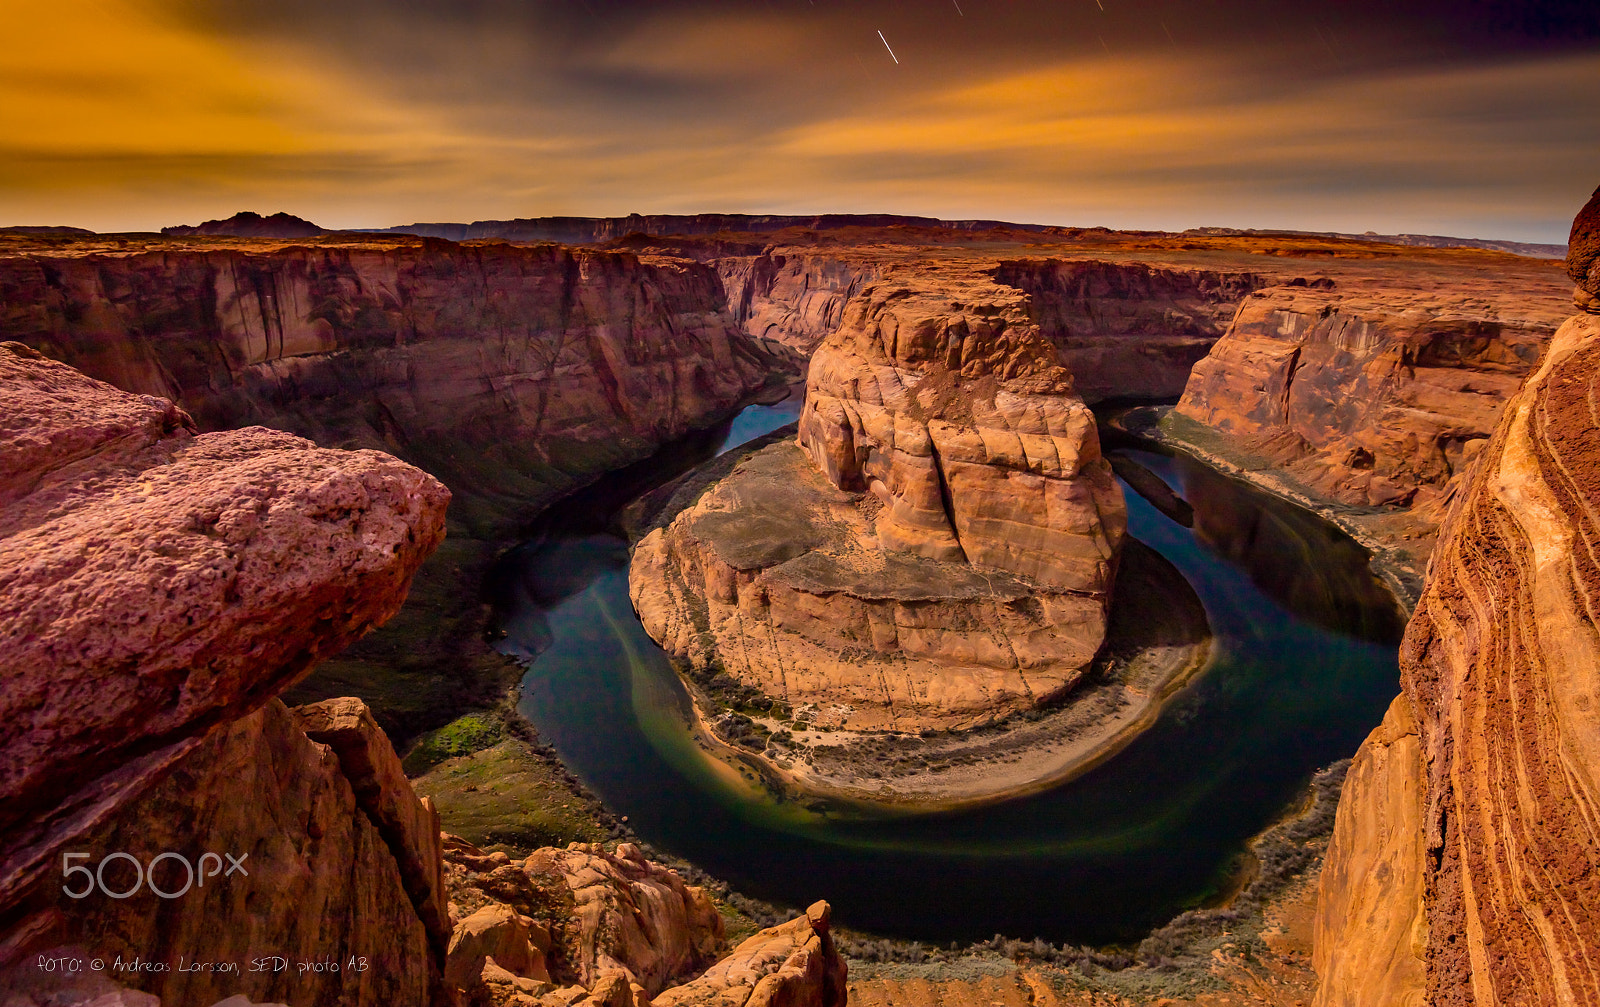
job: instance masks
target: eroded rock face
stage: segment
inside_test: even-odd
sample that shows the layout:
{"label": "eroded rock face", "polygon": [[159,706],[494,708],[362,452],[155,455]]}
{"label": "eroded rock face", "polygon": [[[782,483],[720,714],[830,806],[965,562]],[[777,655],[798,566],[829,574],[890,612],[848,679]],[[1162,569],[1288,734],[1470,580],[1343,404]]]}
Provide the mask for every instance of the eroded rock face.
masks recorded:
{"label": "eroded rock face", "polygon": [[797,445],[780,443],[757,453],[634,550],[629,592],[645,628],[662,646],[706,669],[717,667],[821,724],[859,729],[966,728],[1057,695],[1077,681],[1101,644],[1125,515],[1121,494],[1100,452],[1093,417],[1072,390],[1072,380],[1023,308],[1025,296],[973,268],[947,262],[875,282],[847,306],[844,325],[814,354]]}
{"label": "eroded rock face", "polygon": [[[1380,853],[1336,844],[1328,868],[1352,885],[1325,887],[1325,895],[1355,906],[1372,882],[1354,877],[1360,856],[1373,856],[1392,878],[1421,876],[1426,935],[1426,1003],[1437,1006],[1600,1004],[1600,828],[1590,810],[1600,794],[1600,736],[1593,727],[1600,702],[1600,564],[1600,532],[1594,505],[1600,498],[1600,319],[1581,314],[1557,331],[1539,368],[1508,407],[1440,537],[1427,586],[1401,649],[1402,685],[1417,723],[1422,845],[1393,844]],[[1383,974],[1382,963],[1400,961],[1411,933],[1401,922],[1411,910],[1403,903],[1383,911],[1390,940],[1364,944],[1352,935],[1360,919],[1330,929],[1335,943],[1318,957],[1332,962],[1343,949],[1359,952],[1342,974]],[[1348,795],[1349,814],[1341,802],[1340,823],[1380,823],[1394,797],[1368,787]],[[1374,766],[1386,760],[1370,738],[1361,757]],[[1396,974],[1395,997],[1413,988]]]}
{"label": "eroded rock face", "polygon": [[748,257],[722,258],[716,263],[734,320],[752,337],[775,340],[808,355],[841,324],[846,303],[880,273],[881,265],[869,259],[789,250]]}
{"label": "eroded rock face", "polygon": [[1225,332],[1240,302],[1252,291],[1272,282],[1254,273],[1154,266],[1142,263],[1093,260],[1023,259],[1002,261],[995,271],[995,280],[1028,293],[1030,312],[1075,378],[1077,391],[1090,404],[1113,398],[1170,398],[1182,395],[1192,367]]}
{"label": "eroded rock face", "polygon": [[1443,310],[1437,292],[1400,290],[1371,294],[1277,286],[1247,297],[1226,334],[1195,367],[1176,412],[1231,437],[1248,452],[1267,457],[1316,494],[1345,504],[1413,506],[1439,520],[1453,490],[1450,482],[1462,474],[1488,438],[1505,403],[1537,363],[1554,324],[1536,310],[1521,318],[1468,301]]}
{"label": "eroded rock face", "polygon": [[[623,842],[611,853],[596,845],[573,844],[566,849],[543,848],[516,862],[503,853],[489,854],[447,835],[445,859],[452,913],[462,918],[451,944],[474,961],[452,960],[459,977],[479,978],[472,968],[478,954],[493,956],[482,936],[469,936],[467,930],[490,930],[485,926],[468,927],[466,921],[526,917],[529,928],[541,931],[533,939],[549,984],[521,992],[555,996],[557,984],[574,992],[566,999],[621,997],[633,986],[641,1002],[675,981],[697,974],[717,959],[722,950],[723,920],[703,890],[686,884],[675,872],[645,859],[637,847]],[[606,994],[609,975],[623,976],[623,991]],[[462,982],[463,995],[475,996],[476,983]],[[517,973],[528,982],[537,981],[534,972]]]}
{"label": "eroded rock face", "polygon": [[7,686],[0,695],[0,895],[11,897],[48,865],[60,845],[127,803],[211,731],[249,712],[398,609],[417,564],[440,542],[449,493],[428,475],[379,452],[329,452],[293,435],[257,428],[196,436],[188,417],[165,400],[127,394],[18,346],[0,347],[0,456],[6,459],[0,478],[0,633],[7,650]]}
{"label": "eroded rock face", "polygon": [[451,519],[479,533],[501,532],[592,475],[642,457],[656,446],[719,417],[766,381],[773,361],[731,323],[715,268],[683,260],[642,260],[632,254],[500,244],[464,246],[430,239],[386,238],[365,241],[329,239],[310,247],[239,246],[218,241],[119,255],[38,252],[0,257],[0,338],[17,339],[123,389],[177,400],[206,431],[257,423],[302,434],[328,446],[385,449],[430,471],[458,493]]}
{"label": "eroded rock face", "polygon": [[875,531],[884,548],[939,559],[959,559],[1037,580],[1053,587],[1101,596],[1108,590],[1126,517],[1120,493],[1100,452],[1093,416],[1074,391],[1072,377],[1025,312],[1023,297],[952,265],[875,284],[850,305],[843,327],[813,357],[799,441],[828,481],[843,491],[867,491],[885,507]]}
{"label": "eroded rock face", "polygon": [[[396,856],[417,858],[428,849],[399,850],[386,841],[382,828],[364,811],[335,751],[306,737],[294,713],[277,700],[204,739],[156,785],[77,839],[71,848],[90,852],[91,866],[112,852],[125,852],[145,864],[170,851],[197,865],[206,852],[240,860],[241,871],[217,872],[185,891],[187,868],[169,859],[150,874],[174,899],[158,898],[146,884],[125,900],[94,893],[80,901],[61,893],[62,878],[53,875],[20,903],[24,911],[51,921],[49,944],[107,964],[107,976],[172,1004],[209,1004],[243,993],[253,1001],[316,1005],[428,1003],[442,965],[406,886]],[[275,955],[293,962],[339,962],[340,970],[250,969],[251,961]],[[112,891],[131,889],[136,879],[129,864],[113,862],[104,879]],[[178,971],[180,962],[235,962],[235,971]],[[409,802],[418,816],[427,813],[403,779],[388,803]],[[114,962],[168,964],[165,971],[118,971]],[[0,966],[0,986],[8,965],[20,974],[34,970],[26,958]]]}
{"label": "eroded rock face", "polygon": [[667,990],[651,1002],[662,1007],[845,1007],[847,1000],[847,968],[829,933],[831,909],[825,901],[809,906],[805,916],[762,931],[740,944],[730,955],[687,984]]}

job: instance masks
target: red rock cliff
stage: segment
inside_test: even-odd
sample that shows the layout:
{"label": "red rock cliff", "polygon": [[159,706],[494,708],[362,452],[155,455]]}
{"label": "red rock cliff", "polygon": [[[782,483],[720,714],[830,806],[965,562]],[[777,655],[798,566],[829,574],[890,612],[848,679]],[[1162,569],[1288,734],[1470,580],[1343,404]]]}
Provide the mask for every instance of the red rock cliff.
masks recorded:
{"label": "red rock cliff", "polygon": [[1391,776],[1389,787],[1358,786],[1344,794],[1324,876],[1317,959],[1324,965],[1322,1007],[1423,1003],[1439,1006],[1600,1005],[1600,732],[1595,731],[1600,689],[1600,408],[1600,316],[1580,314],[1557,331],[1540,366],[1508,406],[1442,531],[1422,596],[1400,654],[1404,692],[1391,719],[1416,722],[1409,751],[1400,725],[1375,734],[1363,747],[1351,777],[1365,766]]}
{"label": "red rock cliff", "polygon": [[766,380],[772,361],[731,324],[715,269],[685,260],[643,260],[630,254],[546,246],[464,245],[429,239],[321,240],[305,248],[264,241],[167,241],[147,251],[114,252],[89,242],[59,252],[37,251],[0,257],[0,337],[17,339],[123,389],[177,400],[208,431],[258,423],[302,434],[328,445],[384,448],[426,468],[458,493],[451,519],[486,532],[514,523],[587,478],[640,457],[664,442],[717,419]]}

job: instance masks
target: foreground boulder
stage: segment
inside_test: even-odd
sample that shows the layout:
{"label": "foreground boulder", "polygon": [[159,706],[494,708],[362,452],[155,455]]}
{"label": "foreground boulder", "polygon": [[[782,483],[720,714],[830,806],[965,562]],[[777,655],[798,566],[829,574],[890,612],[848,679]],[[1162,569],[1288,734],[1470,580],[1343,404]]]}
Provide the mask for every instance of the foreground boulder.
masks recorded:
{"label": "foreground boulder", "polygon": [[[328,451],[288,434],[257,428],[198,436],[188,415],[164,399],[121,392],[16,343],[0,350],[0,636],[7,640],[7,683],[0,695],[0,987],[22,991],[24,1004],[72,1002],[80,979],[124,1003],[208,1004],[236,996],[293,1004],[423,1003],[436,991],[449,929],[441,896],[437,815],[409,789],[397,757],[359,700],[345,700],[307,715],[332,746],[309,738],[304,721],[274,697],[312,667],[395,612],[418,565],[441,540],[449,492],[425,473],[378,452]],[[101,961],[100,976],[40,967],[52,960]]]}
{"label": "foreground boulder", "polygon": [[0,900],[8,901],[58,859],[55,850],[127,803],[216,729],[256,710],[308,670],[393,614],[402,602],[412,573],[442,537],[447,491],[428,475],[378,452],[329,452],[293,435],[257,428],[197,436],[187,415],[164,400],[124,393],[14,343],[0,349],[0,639],[7,639],[7,687],[0,695]]}
{"label": "foreground boulder", "polygon": [[[1401,655],[1403,697],[1357,758],[1324,870],[1316,960],[1324,970],[1319,1007],[1411,1004],[1525,1007],[1600,1003],[1600,824],[1590,811],[1600,791],[1600,737],[1594,726],[1600,704],[1600,524],[1595,507],[1600,498],[1600,317],[1580,314],[1557,331],[1539,368],[1509,405],[1442,532],[1426,589],[1408,628]],[[1415,717],[1415,741],[1404,724]]]}

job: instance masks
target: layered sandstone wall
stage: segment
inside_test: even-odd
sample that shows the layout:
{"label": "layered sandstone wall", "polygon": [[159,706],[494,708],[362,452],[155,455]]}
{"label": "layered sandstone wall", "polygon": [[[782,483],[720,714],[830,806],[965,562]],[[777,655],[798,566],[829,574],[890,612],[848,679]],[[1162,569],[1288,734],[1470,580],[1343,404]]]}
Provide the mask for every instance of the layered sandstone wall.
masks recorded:
{"label": "layered sandstone wall", "polygon": [[1191,370],[1227,328],[1240,302],[1253,291],[1276,281],[1248,271],[1235,272],[1100,260],[1043,259],[1001,260],[994,275],[997,282],[1016,287],[1029,295],[1029,310],[1045,336],[1056,345],[1067,368],[1075,375],[1078,393],[1090,404],[1116,398],[1157,399],[1182,395]]}
{"label": "layered sandstone wall", "polygon": [[[1392,766],[1392,788],[1358,787],[1341,802],[1339,827],[1324,870],[1325,926],[1319,929],[1318,960],[1328,965],[1322,1004],[1403,1003],[1408,996],[1436,1006],[1600,1004],[1600,812],[1600,736],[1593,727],[1600,698],[1600,518],[1600,315],[1579,315],[1555,333],[1542,363],[1507,408],[1442,531],[1424,594],[1401,647],[1403,701],[1416,716],[1418,753],[1397,760],[1375,733],[1357,763]],[[1392,810],[1401,793],[1416,791],[1420,843]],[[1424,975],[1393,965],[1423,947]],[[1380,902],[1368,891],[1381,879],[1401,889]],[[1418,877],[1424,921],[1415,929],[1416,893]],[[1371,903],[1370,917],[1337,909]]]}
{"label": "layered sandstone wall", "polygon": [[1535,366],[1558,320],[1537,303],[1520,312],[1471,297],[1470,291],[1396,290],[1375,293],[1282,286],[1257,291],[1244,301],[1225,335],[1194,368],[1176,412],[1230,437],[1246,452],[1266,457],[1319,496],[1344,504],[1410,506],[1437,523],[1459,477],[1493,430],[1505,403]]}
{"label": "layered sandstone wall", "polygon": [[114,254],[32,253],[0,257],[0,337],[19,340],[128,391],[173,398],[210,431],[257,423],[305,435],[330,446],[382,448],[428,469],[458,493],[451,520],[479,532],[500,532],[580,482],[651,452],[656,446],[716,419],[765,382],[775,362],[732,325],[715,268],[683,260],[644,260],[627,253],[412,239],[321,240],[299,247],[270,242],[169,242],[155,250]]}

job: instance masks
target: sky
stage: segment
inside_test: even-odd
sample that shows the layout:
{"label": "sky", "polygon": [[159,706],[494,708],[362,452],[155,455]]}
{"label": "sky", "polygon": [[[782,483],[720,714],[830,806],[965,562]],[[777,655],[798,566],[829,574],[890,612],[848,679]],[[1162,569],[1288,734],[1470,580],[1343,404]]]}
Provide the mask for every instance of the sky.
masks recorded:
{"label": "sky", "polygon": [[1600,3],[1453,0],[210,0],[0,0],[0,224],[66,224],[106,231],[151,229],[252,211],[297,213],[330,228],[570,214],[895,212],[950,218],[1177,230],[1198,225],[1427,233],[1561,243],[1574,214],[1600,182]]}

